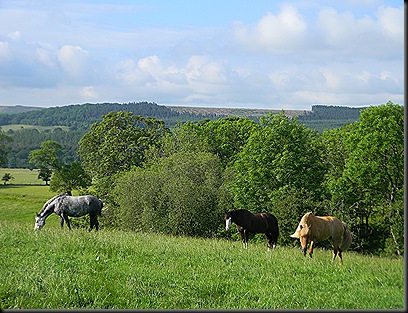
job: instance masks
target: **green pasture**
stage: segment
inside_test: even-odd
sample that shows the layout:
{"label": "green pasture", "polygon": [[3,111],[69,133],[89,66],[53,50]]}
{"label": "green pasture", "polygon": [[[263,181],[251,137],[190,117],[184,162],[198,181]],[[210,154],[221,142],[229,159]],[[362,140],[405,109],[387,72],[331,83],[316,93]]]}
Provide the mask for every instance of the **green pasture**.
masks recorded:
{"label": "green pasture", "polygon": [[[13,178],[8,183],[7,181],[7,185],[45,185],[45,182],[39,179],[38,178],[39,169],[31,169],[33,170],[27,169],[5,168],[0,168],[0,178],[2,178],[6,173],[10,173]],[[4,181],[1,181],[2,184],[4,184]]]}
{"label": "green pasture", "polygon": [[0,188],[0,309],[362,309],[401,310],[405,309],[404,259],[369,256],[347,251],[343,254],[343,266],[331,261],[332,251],[316,248],[313,258],[304,257],[299,248],[285,247],[278,245],[276,251],[267,252],[266,243],[250,242],[248,249],[244,249],[240,241],[223,239],[206,239],[131,232],[103,228],[98,232],[89,232],[82,228],[75,228],[71,231],[59,227],[59,218],[54,214],[49,217],[45,226],[41,231],[34,231],[34,215],[52,195],[47,186],[2,186]]}

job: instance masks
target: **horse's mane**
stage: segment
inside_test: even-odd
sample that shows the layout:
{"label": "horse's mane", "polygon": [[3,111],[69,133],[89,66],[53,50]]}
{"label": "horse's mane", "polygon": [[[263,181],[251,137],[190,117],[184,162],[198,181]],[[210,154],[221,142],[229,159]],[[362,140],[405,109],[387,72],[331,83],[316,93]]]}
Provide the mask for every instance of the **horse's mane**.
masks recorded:
{"label": "horse's mane", "polygon": [[49,204],[53,202],[53,201],[58,199],[60,201],[64,199],[67,195],[66,193],[62,193],[62,194],[57,195],[47,201],[43,206],[39,213],[43,212],[48,206],[49,205],[51,205]]}

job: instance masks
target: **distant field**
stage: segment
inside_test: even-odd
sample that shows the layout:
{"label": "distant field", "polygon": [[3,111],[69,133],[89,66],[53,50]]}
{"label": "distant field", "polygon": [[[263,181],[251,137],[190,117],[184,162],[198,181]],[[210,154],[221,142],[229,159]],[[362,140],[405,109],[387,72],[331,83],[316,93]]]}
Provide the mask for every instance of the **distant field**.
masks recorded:
{"label": "distant field", "polygon": [[[27,169],[5,168],[0,168],[0,178],[2,178],[5,173],[10,173],[12,177],[14,177],[15,178],[11,180],[6,184],[9,185],[46,185],[43,181],[38,179],[38,169],[32,169],[34,170]],[[1,181],[2,185],[5,182]]]}
{"label": "distant field", "polygon": [[6,132],[9,130],[13,130],[14,131],[24,129],[36,129],[41,132],[48,130],[52,130],[56,128],[61,128],[62,130],[69,131],[69,127],[67,126],[43,126],[35,125],[17,124],[9,124],[11,125],[6,125],[0,126],[3,131]]}

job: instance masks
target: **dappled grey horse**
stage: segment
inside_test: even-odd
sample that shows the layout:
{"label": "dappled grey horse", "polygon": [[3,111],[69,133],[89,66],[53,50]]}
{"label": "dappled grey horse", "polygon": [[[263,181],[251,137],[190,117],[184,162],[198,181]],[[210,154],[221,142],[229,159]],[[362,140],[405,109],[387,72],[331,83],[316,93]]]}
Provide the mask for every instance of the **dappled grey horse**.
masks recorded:
{"label": "dappled grey horse", "polygon": [[97,215],[101,215],[103,204],[102,200],[92,195],[78,196],[70,196],[66,194],[60,194],[48,200],[44,205],[40,212],[36,214],[34,230],[40,230],[45,224],[46,218],[53,213],[57,214],[60,218],[61,227],[63,227],[64,221],[66,222],[68,228],[71,230],[70,222],[68,217],[80,217],[89,214],[90,218],[90,225],[89,232],[95,227],[96,232],[98,229],[99,223],[97,219]]}

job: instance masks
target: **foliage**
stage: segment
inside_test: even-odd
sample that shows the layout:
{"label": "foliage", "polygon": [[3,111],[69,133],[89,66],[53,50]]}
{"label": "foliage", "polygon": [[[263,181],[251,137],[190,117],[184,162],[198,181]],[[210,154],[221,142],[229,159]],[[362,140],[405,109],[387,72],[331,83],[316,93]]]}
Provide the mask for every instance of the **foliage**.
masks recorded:
{"label": "foliage", "polygon": [[251,134],[260,126],[255,122],[246,118],[229,117],[216,120],[217,121],[208,121],[202,124],[202,130],[204,135],[204,139],[208,143],[209,151],[217,155],[225,166],[234,162],[236,155],[242,150]]}
{"label": "foliage", "polygon": [[148,102],[130,102],[128,103],[90,103],[71,105],[59,107],[53,107],[37,110],[12,114],[0,114],[0,125],[21,124],[48,126],[68,126],[74,128],[87,128],[91,125],[101,120],[103,116],[111,112],[116,112],[125,111],[130,112],[134,115],[148,116],[163,120],[170,126],[174,125],[178,122],[192,121],[195,122],[205,118],[216,119],[220,116],[208,114],[204,116],[200,114],[188,113],[189,112],[180,113],[167,107]]}
{"label": "foliage", "polygon": [[50,180],[50,190],[54,192],[63,192],[71,195],[73,189],[88,188],[92,183],[91,178],[84,170],[79,162],[75,161],[70,164],[65,164],[60,161],[60,154],[61,146],[58,142],[47,141],[41,144],[41,148],[37,150],[33,150],[29,155],[30,161],[40,168],[38,178],[46,181]]}
{"label": "foliage", "polygon": [[80,140],[78,153],[85,169],[95,181],[96,187],[101,195],[107,196],[113,182],[110,178],[117,173],[128,170],[134,166],[140,166],[145,159],[145,152],[150,146],[154,146],[162,136],[164,136],[168,131],[163,122],[152,118],[148,118],[134,115],[130,112],[111,112],[104,116],[102,121],[92,125],[90,131],[85,134]]}
{"label": "foliage", "polygon": [[253,211],[274,210],[274,199],[280,195],[279,190],[284,187],[299,188],[312,192],[315,199],[319,199],[322,193],[321,184],[323,180],[324,170],[321,160],[321,155],[316,133],[297,123],[296,118],[291,119],[282,113],[271,115],[261,120],[262,126],[250,136],[247,143],[237,157],[235,168],[236,176],[231,187],[237,205]]}
{"label": "foliage", "polygon": [[51,141],[46,141],[41,144],[40,149],[31,151],[29,157],[30,163],[32,163],[39,168],[42,169],[56,170],[61,168],[61,163],[59,159],[60,149],[61,151],[61,146],[59,143]]}
{"label": "foliage", "polygon": [[2,166],[6,165],[7,161],[7,158],[8,148],[6,144],[12,141],[11,137],[7,136],[2,130],[0,126],[0,166]]}
{"label": "foliage", "polygon": [[63,164],[60,169],[54,172],[51,179],[50,187],[50,191],[60,193],[66,193],[71,195],[73,189],[85,189],[92,185],[91,178],[84,170],[79,162],[76,161],[70,164]]}
{"label": "foliage", "polygon": [[47,186],[48,184],[48,183],[51,179],[53,172],[51,169],[45,168],[41,168],[40,170],[39,168],[38,179],[44,180]]}
{"label": "foliage", "polygon": [[[66,164],[79,160],[77,153],[79,141],[89,129],[90,125],[101,121],[103,116],[111,112],[127,111],[137,115],[161,119],[169,129],[173,129],[177,124],[189,122],[193,123],[223,120],[225,118],[235,119],[234,115],[246,118],[237,120],[238,124],[252,122],[259,124],[260,116],[266,115],[268,111],[248,109],[224,109],[220,112],[218,108],[211,108],[204,111],[186,107],[182,109],[163,106],[146,102],[130,103],[102,103],[90,104],[90,103],[39,109],[29,112],[10,114],[0,114],[0,125],[7,125],[5,132],[13,141],[12,145],[8,142],[6,146],[9,151],[5,165],[9,167],[18,168],[30,167],[28,156],[31,150],[38,149],[43,141],[54,141],[61,144],[61,161]],[[315,129],[321,132],[325,129],[337,128],[358,120],[360,109],[349,108],[334,106],[314,105],[309,113],[300,110],[296,113],[299,117],[299,121],[305,124],[308,128]],[[223,147],[224,152],[226,147]]]}
{"label": "foliage", "polygon": [[9,167],[20,168],[33,168],[29,161],[29,155],[32,150],[40,149],[42,143],[48,141],[57,142],[61,145],[59,159],[60,157],[61,162],[68,164],[79,159],[77,156],[78,143],[80,139],[87,130],[83,128],[79,129],[74,129],[64,130],[60,127],[54,127],[52,130],[48,129],[41,131],[35,128],[22,127],[17,129],[10,129],[5,133],[13,140],[11,144],[8,145],[9,152],[7,156],[7,163]]}
{"label": "foliage", "polygon": [[206,152],[178,152],[166,158],[162,158],[158,163],[150,168],[136,168],[120,177],[115,190],[116,201],[120,206],[121,223],[124,228],[176,235],[202,236],[207,237],[212,236],[222,222],[222,210],[218,205],[219,201],[218,190],[221,184],[221,167],[218,157]]}
{"label": "foliage", "polygon": [[3,182],[4,180],[4,185],[8,184],[6,183],[13,179],[15,178],[9,173],[5,173],[2,177]]}
{"label": "foliage", "polygon": [[[335,213],[345,217],[356,235],[355,248],[364,251],[372,251],[378,249],[383,249],[388,237],[393,238],[396,253],[400,254],[403,249],[403,213],[404,153],[404,127],[403,106],[388,103],[377,107],[371,107],[365,110],[361,114],[360,120],[351,126],[336,130],[329,131],[324,135],[326,143],[331,139],[338,144],[326,145],[326,154],[331,162],[326,178]],[[384,234],[381,242],[373,243],[373,238],[377,238],[379,233]],[[337,162],[334,161],[337,156]]]}

